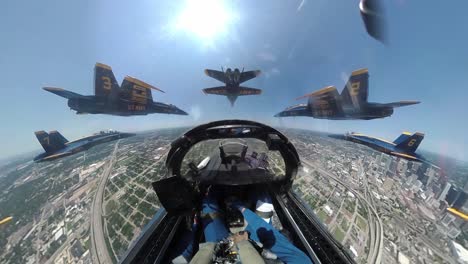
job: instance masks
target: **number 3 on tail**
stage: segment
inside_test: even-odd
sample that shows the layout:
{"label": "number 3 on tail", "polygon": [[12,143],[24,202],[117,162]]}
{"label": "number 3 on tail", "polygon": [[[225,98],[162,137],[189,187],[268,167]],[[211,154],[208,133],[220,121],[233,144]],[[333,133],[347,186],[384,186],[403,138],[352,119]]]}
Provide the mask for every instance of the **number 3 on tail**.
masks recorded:
{"label": "number 3 on tail", "polygon": [[353,83],[352,83],[350,91],[350,95],[353,96],[357,96],[359,94],[360,86],[360,82],[355,82]]}
{"label": "number 3 on tail", "polygon": [[101,78],[103,82],[103,88],[106,90],[110,90],[111,88],[111,81],[109,77],[105,76],[104,76]]}

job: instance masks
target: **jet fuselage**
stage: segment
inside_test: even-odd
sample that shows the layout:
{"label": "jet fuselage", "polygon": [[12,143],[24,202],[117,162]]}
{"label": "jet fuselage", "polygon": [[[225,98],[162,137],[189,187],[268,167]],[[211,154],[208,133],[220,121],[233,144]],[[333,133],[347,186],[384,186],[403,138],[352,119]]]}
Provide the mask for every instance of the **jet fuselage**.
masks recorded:
{"label": "jet fuselage", "polygon": [[365,145],[378,151],[391,155],[404,158],[405,159],[413,161],[418,161],[422,162],[425,160],[415,153],[409,153],[406,151],[397,147],[395,143],[382,139],[369,136],[360,134],[350,134],[345,136],[346,140]]}
{"label": "jet fuselage", "polygon": [[228,68],[225,73],[226,85],[226,87],[230,87],[232,88],[239,87],[240,83],[240,79],[241,73],[237,68],[233,70],[232,70],[229,68]]}
{"label": "jet fuselage", "polygon": [[244,71],[240,72],[237,68],[233,70],[229,68],[224,71],[218,71],[209,69],[205,69],[205,74],[210,77],[215,79],[223,83],[225,85],[221,86],[202,89],[205,94],[212,94],[226,96],[230,102],[232,107],[238,96],[253,95],[257,95],[262,93],[260,89],[245,87],[240,85],[240,84],[258,76],[261,72],[258,70],[244,72]]}
{"label": "jet fuselage", "polygon": [[107,114],[121,116],[144,115],[152,113],[165,113],[187,115],[187,113],[172,105],[157,102],[153,102],[148,104],[141,104],[123,99],[117,99],[117,102],[110,102],[107,97],[92,96],[88,96],[84,98],[72,98],[68,100],[68,106],[79,114]]}
{"label": "jet fuselage", "polygon": [[328,108],[322,109],[318,107],[316,108],[311,107],[311,104],[302,104],[291,107],[286,110],[275,115],[277,117],[300,116],[309,116],[318,119],[341,120],[368,120],[388,117],[393,114],[393,108],[391,107],[384,106],[374,103],[369,103],[359,109],[359,111],[350,107],[348,108],[345,106],[337,111]]}
{"label": "jet fuselage", "polygon": [[46,152],[39,155],[34,158],[34,161],[38,162],[49,161],[68,156],[72,155],[79,152],[87,150],[92,147],[100,144],[123,138],[130,137],[136,134],[130,133],[112,132],[110,133],[106,133],[94,135],[86,137],[73,141],[65,143],[65,148],[56,151],[51,153]]}
{"label": "jet fuselage", "polygon": [[328,86],[300,97],[296,99],[308,98],[307,104],[302,104],[286,108],[285,110],[275,115],[277,117],[302,116],[307,116],[320,119],[341,120],[368,120],[388,117],[392,115],[395,107],[401,107],[420,103],[417,101],[402,101],[387,103],[378,103],[368,102],[368,81],[369,75],[367,69],[361,69],[353,71],[341,93],[338,92],[335,86]]}
{"label": "jet fuselage", "polygon": [[342,120],[354,120],[352,119],[361,120],[368,120],[388,117],[392,115],[394,111],[392,107],[383,106],[379,104],[375,103],[367,103],[359,109],[343,106],[341,112],[335,113],[329,113],[331,112],[326,110],[324,111],[312,109],[312,117],[319,119]]}

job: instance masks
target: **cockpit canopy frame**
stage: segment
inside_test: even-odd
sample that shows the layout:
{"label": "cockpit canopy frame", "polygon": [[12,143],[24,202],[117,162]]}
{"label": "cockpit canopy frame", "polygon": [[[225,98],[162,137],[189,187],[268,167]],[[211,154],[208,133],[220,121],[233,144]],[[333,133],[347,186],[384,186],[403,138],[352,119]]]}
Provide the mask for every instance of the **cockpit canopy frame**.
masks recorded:
{"label": "cockpit canopy frame", "polygon": [[216,139],[249,138],[256,139],[265,142],[269,150],[278,151],[284,160],[285,166],[285,179],[278,183],[285,192],[289,190],[296,175],[300,164],[299,156],[294,146],[289,141],[287,137],[277,130],[267,125],[252,121],[246,120],[222,120],[208,123],[198,126],[190,130],[171,143],[171,147],[166,160],[166,166],[170,176],[181,177],[181,167],[185,156],[190,149],[199,142]]}

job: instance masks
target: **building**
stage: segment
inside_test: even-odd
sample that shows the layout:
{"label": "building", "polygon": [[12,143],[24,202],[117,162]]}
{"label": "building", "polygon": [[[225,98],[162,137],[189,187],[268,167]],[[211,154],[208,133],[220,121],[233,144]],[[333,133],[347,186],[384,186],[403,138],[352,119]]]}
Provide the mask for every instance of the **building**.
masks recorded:
{"label": "building", "polygon": [[447,194],[445,198],[446,201],[449,207],[453,207],[452,206],[458,198],[461,192],[458,188],[452,185]]}
{"label": "building", "polygon": [[445,200],[445,198],[451,187],[451,184],[450,183],[446,183],[439,197],[438,198],[439,201],[441,201]]}
{"label": "building", "polygon": [[411,170],[414,174],[418,174],[419,171],[421,166],[422,166],[421,163],[417,162],[414,162],[412,166],[412,170]]}
{"label": "building", "polygon": [[380,158],[379,163],[382,168],[383,166],[383,170],[385,173],[388,169],[389,171],[390,165],[392,160],[390,156],[386,154],[382,153],[380,156]]}
{"label": "building", "polygon": [[456,217],[453,215],[449,213],[445,213],[445,214],[441,221],[442,224],[447,227],[454,221]]}
{"label": "building", "polygon": [[463,247],[463,246],[459,244],[454,241],[450,241],[448,244],[451,252],[454,257],[454,259],[457,259],[458,263],[463,264],[468,264],[468,250]]}
{"label": "building", "polygon": [[402,175],[406,172],[408,163],[406,160],[400,158],[398,161],[397,166],[397,172]]}
{"label": "building", "polygon": [[416,180],[413,184],[412,188],[413,192],[418,192],[418,191],[422,186],[423,185],[421,181],[420,180]]}
{"label": "building", "polygon": [[430,166],[426,172],[427,177],[428,175],[428,179],[426,185],[427,186],[428,186],[434,181],[436,174],[436,170],[435,172],[434,166]]}
{"label": "building", "polygon": [[394,180],[391,178],[387,178],[389,177],[385,178],[383,185],[383,190],[387,193],[391,190],[394,184]]}
{"label": "building", "polygon": [[389,171],[392,175],[395,175],[397,170],[397,164],[396,160],[392,159],[390,164]]}
{"label": "building", "polygon": [[409,264],[411,263],[409,258],[404,254],[402,252],[398,252],[398,263],[401,264]]}
{"label": "building", "polygon": [[406,185],[409,187],[411,187],[417,179],[417,175],[413,174],[407,178],[406,181]]}
{"label": "building", "polygon": [[466,192],[462,191],[461,191],[458,196],[457,198],[451,206],[459,211],[465,211],[466,207],[468,207],[468,202],[467,204],[468,199],[468,195]]}
{"label": "building", "polygon": [[440,197],[441,191],[442,191],[441,186],[435,184],[433,185],[432,186],[432,190],[434,194],[434,198],[435,196],[438,200],[439,195]]}
{"label": "building", "polygon": [[460,235],[461,234],[461,230],[453,224],[452,223],[449,227],[447,234],[448,237],[452,239],[454,239]]}

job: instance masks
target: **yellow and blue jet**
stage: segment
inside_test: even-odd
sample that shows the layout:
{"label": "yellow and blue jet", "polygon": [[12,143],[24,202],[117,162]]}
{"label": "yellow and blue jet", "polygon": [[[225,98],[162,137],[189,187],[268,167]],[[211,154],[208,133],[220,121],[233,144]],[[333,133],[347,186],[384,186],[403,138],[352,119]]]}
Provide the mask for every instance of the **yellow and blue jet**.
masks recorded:
{"label": "yellow and blue jet", "polygon": [[285,110],[275,115],[275,117],[307,116],[319,119],[342,120],[352,120],[356,119],[367,120],[387,117],[392,115],[395,107],[399,107],[411,105],[420,103],[417,101],[403,101],[388,103],[378,103],[368,102],[368,81],[369,75],[367,69],[362,69],[352,72],[343,90],[340,95],[334,86],[329,86],[296,99],[308,98],[308,103],[296,105],[285,109]]}
{"label": "yellow and blue jet", "polygon": [[216,87],[201,89],[206,94],[210,94],[226,96],[230,102],[233,107],[238,96],[257,95],[262,93],[261,89],[245,87],[246,86],[240,86],[240,84],[256,77],[261,74],[261,70],[246,71],[237,69],[231,70],[230,68],[220,71],[208,69],[205,69],[205,74],[208,76],[224,83],[225,85]]}
{"label": "yellow and blue jet", "polygon": [[365,145],[378,151],[408,160],[422,162],[430,164],[424,157],[416,153],[415,152],[418,147],[424,138],[424,134],[419,132],[412,134],[408,132],[404,132],[396,139],[392,142],[382,139],[371,136],[353,132],[342,135],[329,135],[330,137],[354,142],[360,144]]}
{"label": "yellow and blue jet", "polygon": [[122,116],[145,115],[155,113],[173,114],[182,115],[188,115],[186,112],[171,104],[167,104],[153,101],[151,90],[156,90],[164,93],[164,91],[133,77],[126,76],[120,86],[117,82],[110,66],[100,63],[96,63],[95,68],[94,85],[95,95],[82,95],[56,87],[45,87],[42,89],[68,99],[68,106],[78,114],[105,114]]}
{"label": "yellow and blue jet", "polygon": [[102,131],[94,135],[86,137],[70,142],[57,131],[51,131],[48,133],[44,131],[36,131],[35,135],[45,151],[44,153],[40,154],[34,158],[35,162],[49,161],[72,155],[79,152],[84,151],[96,145],[126,137],[134,136],[136,134],[130,133],[125,133],[114,131],[110,131],[106,132]]}

